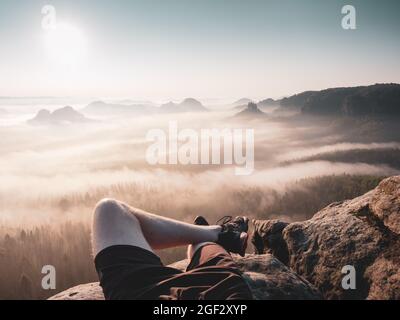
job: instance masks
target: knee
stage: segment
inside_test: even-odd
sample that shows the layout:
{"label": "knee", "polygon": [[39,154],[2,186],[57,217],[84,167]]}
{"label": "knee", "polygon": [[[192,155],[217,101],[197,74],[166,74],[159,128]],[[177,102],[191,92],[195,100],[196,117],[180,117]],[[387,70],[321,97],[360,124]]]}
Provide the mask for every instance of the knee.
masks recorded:
{"label": "knee", "polygon": [[103,222],[110,223],[128,223],[126,222],[132,223],[132,221],[137,222],[137,219],[135,215],[135,212],[130,209],[126,204],[117,200],[109,198],[105,198],[98,202],[94,210],[93,221],[103,223]]}
{"label": "knee", "polygon": [[117,200],[109,198],[105,198],[98,202],[95,207],[93,219],[96,220],[103,219],[110,220],[110,218],[112,218],[121,211],[121,206],[119,202]]}

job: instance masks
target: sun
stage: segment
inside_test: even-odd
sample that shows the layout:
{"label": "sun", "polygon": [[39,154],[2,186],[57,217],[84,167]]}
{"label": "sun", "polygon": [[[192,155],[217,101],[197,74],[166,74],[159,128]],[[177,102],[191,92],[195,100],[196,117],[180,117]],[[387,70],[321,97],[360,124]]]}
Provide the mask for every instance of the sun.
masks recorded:
{"label": "sun", "polygon": [[46,52],[52,60],[58,64],[75,66],[81,63],[87,52],[87,46],[86,39],[81,29],[71,24],[65,23],[58,23],[54,29],[47,30],[44,39]]}

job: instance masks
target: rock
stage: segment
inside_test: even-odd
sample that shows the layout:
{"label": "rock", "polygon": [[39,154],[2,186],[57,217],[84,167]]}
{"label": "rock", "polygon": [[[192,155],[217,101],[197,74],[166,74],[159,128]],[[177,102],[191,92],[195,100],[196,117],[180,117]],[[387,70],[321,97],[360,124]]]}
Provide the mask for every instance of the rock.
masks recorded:
{"label": "rock", "polygon": [[242,111],[238,113],[233,117],[238,118],[249,118],[249,119],[253,118],[257,118],[261,117],[266,116],[266,113],[262,112],[255,103],[251,102],[249,102],[246,108]]}
{"label": "rock", "polygon": [[[255,233],[253,237],[260,243],[260,237],[263,244],[271,246],[262,251],[277,252],[282,255],[282,244],[278,241],[269,240],[282,238],[286,244],[288,257],[288,266],[295,272],[305,278],[318,288],[326,299],[400,299],[400,241],[399,237],[400,217],[399,203],[400,177],[393,177],[385,180],[374,190],[358,198],[340,203],[334,203],[319,212],[310,220],[289,224],[280,231],[279,220],[267,223],[260,221],[255,221]],[[342,268],[347,265],[355,266],[356,274],[356,290],[343,290],[342,285]]]}
{"label": "rock", "polygon": [[283,229],[289,224],[278,220],[266,220],[262,221],[258,220],[253,220],[254,230],[252,240],[255,250],[255,254],[270,253],[277,257],[282,263],[287,264],[288,262],[288,252],[286,243],[283,238],[282,233]]}
{"label": "rock", "polygon": [[93,282],[95,283],[82,284],[64,291],[48,299],[49,300],[105,300],[102,290],[98,282]]}
{"label": "rock", "polygon": [[[270,254],[264,255],[247,255],[243,258],[237,256],[233,256],[239,267],[244,273],[244,277],[248,283],[255,299],[271,300],[282,299],[321,299],[322,297],[318,290],[307,281],[293,272]],[[50,300],[104,300],[102,290],[98,283],[91,283],[72,288],[58,294],[50,298]],[[188,260],[182,260],[169,266],[182,270],[185,270]]]}
{"label": "rock", "polygon": [[400,235],[400,176],[389,179],[385,180],[379,185],[375,191],[374,195],[372,197],[370,205],[371,209],[371,213],[375,215],[383,224],[393,232]]}

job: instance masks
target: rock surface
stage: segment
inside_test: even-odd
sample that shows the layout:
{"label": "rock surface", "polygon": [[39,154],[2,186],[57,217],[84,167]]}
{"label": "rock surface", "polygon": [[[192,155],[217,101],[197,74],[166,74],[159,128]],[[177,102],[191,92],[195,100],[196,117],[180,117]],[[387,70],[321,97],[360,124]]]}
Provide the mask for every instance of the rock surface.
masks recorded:
{"label": "rock surface", "polygon": [[[255,231],[252,242],[257,242],[259,246],[256,250],[260,252],[260,242],[264,246],[262,252],[272,252],[281,256],[287,254],[288,258],[287,264],[293,271],[307,279],[318,288],[326,299],[400,299],[400,176],[386,179],[374,190],[362,196],[352,200],[332,204],[319,212],[312,219],[302,222],[291,223],[282,229],[282,221],[255,221]],[[354,266],[356,273],[356,290],[343,290],[342,285],[343,274],[342,268],[349,265]],[[271,241],[270,239],[282,239],[286,245],[286,249],[279,241]]]}
{"label": "rock surface", "polygon": [[[250,287],[255,299],[321,299],[322,297],[316,288],[306,280],[296,274],[270,254],[264,255],[247,255],[243,258],[234,255],[234,257],[240,269],[244,272],[244,276]],[[102,290],[98,283],[91,283],[71,288],[54,296],[49,300],[104,300]],[[170,266],[184,271],[188,263],[187,259],[170,265]]]}

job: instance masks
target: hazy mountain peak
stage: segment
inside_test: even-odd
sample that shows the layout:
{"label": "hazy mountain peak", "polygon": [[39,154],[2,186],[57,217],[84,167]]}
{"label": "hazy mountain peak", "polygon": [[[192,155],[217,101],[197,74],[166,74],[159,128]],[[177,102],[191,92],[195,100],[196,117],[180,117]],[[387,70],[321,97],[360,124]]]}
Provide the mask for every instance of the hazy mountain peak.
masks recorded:
{"label": "hazy mountain peak", "polygon": [[89,106],[92,105],[106,105],[106,103],[104,101],[98,100],[99,101],[95,101],[89,104]]}
{"label": "hazy mountain peak", "polygon": [[200,101],[197,100],[193,98],[187,98],[182,101],[182,102],[178,104],[171,102],[164,104],[160,106],[160,110],[161,112],[172,113],[195,112],[200,112],[207,111],[207,110]]}
{"label": "hazy mountain peak", "polygon": [[234,106],[245,105],[251,102],[252,102],[254,101],[248,98],[242,98],[236,101],[232,104]]}
{"label": "hazy mountain peak", "polygon": [[142,115],[151,114],[157,111],[157,109],[155,106],[148,104],[132,104],[132,105],[116,103],[107,103],[103,101],[96,101],[91,103],[81,110],[85,113],[97,115],[124,115],[122,116],[131,115]]}
{"label": "hazy mountain peak", "polygon": [[181,103],[182,104],[189,104],[198,105],[202,105],[201,102],[193,98],[188,98],[184,99]]}
{"label": "hazy mountain peak", "polygon": [[257,117],[267,115],[259,109],[257,104],[252,102],[249,102],[245,110],[242,111],[236,114],[235,117]]}
{"label": "hazy mountain peak", "polygon": [[28,121],[31,124],[52,124],[69,123],[84,122],[88,120],[80,113],[70,106],[67,106],[56,110],[51,113],[49,110],[45,109],[40,110],[34,118]]}

